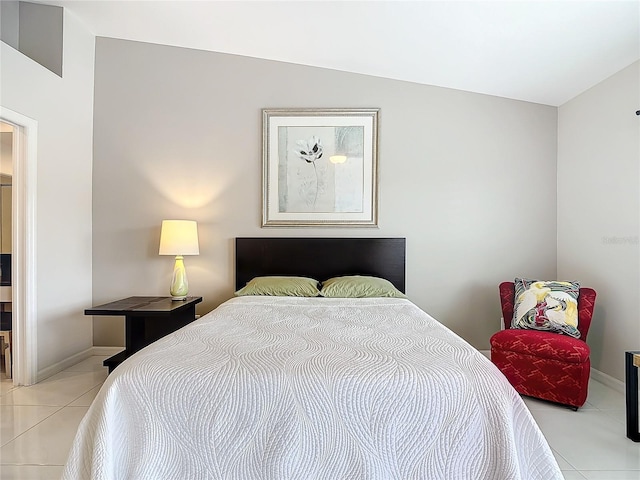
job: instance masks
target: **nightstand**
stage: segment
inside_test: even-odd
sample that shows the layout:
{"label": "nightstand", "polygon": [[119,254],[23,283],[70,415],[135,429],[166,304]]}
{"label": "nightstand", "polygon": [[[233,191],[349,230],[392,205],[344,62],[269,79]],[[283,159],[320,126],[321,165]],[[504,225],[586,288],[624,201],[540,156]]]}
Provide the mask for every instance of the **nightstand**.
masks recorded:
{"label": "nightstand", "polygon": [[626,415],[627,437],[635,442],[640,442],[640,438],[638,388],[638,372],[640,368],[640,351],[627,351],[625,354],[625,375],[626,397]]}
{"label": "nightstand", "polygon": [[104,316],[125,316],[125,350],[103,361],[103,365],[108,367],[110,373],[127,358],[151,343],[173,332],[190,323],[196,319],[195,304],[202,302],[202,297],[189,297],[181,301],[172,301],[170,297],[150,297],[134,296],[94,307],[85,310],[85,315]]}

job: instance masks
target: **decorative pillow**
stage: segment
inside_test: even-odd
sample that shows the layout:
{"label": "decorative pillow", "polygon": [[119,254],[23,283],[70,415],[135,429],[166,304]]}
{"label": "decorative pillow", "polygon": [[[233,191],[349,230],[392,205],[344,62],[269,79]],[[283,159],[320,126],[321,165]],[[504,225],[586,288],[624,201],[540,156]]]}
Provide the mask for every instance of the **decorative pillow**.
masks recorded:
{"label": "decorative pillow", "polygon": [[514,317],[512,323],[512,328],[541,330],[564,334],[577,338],[581,337],[578,328],[578,309],[577,302],[580,288],[578,282],[552,281],[540,281],[515,278],[515,294]]}
{"label": "decorative pillow", "polygon": [[319,282],[314,279],[303,277],[279,276],[266,276],[264,277],[256,277],[249,281],[246,286],[235,292],[235,296],[265,295],[268,296],[287,296],[310,297],[317,297],[319,294],[318,286]]}
{"label": "decorative pillow", "polygon": [[394,287],[392,283],[384,279],[378,277],[364,276],[343,276],[341,277],[335,277],[323,282],[322,288],[320,292],[321,296],[331,298],[353,298],[376,297],[384,297],[407,298],[404,294]]}

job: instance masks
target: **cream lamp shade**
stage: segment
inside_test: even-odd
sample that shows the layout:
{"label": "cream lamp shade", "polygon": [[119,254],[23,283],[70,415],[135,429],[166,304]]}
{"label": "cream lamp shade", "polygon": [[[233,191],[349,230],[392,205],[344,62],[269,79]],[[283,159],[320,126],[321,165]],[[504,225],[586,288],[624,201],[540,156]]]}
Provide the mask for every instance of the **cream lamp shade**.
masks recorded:
{"label": "cream lamp shade", "polygon": [[197,228],[197,222],[188,220],[163,220],[161,229],[159,255],[175,255],[175,262],[170,290],[172,300],[182,300],[186,299],[188,292],[188,282],[183,259],[184,255],[199,255],[199,246]]}

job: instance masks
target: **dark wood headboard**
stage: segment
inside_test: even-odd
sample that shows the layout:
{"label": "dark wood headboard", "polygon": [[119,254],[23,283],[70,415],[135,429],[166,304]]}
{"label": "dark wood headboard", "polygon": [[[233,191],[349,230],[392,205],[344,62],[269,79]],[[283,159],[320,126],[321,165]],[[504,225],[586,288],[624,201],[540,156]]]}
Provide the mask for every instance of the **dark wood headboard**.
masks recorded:
{"label": "dark wood headboard", "polygon": [[236,241],[236,289],[242,288],[248,281],[257,276],[278,275],[304,276],[323,281],[335,276],[346,275],[367,275],[385,278],[401,291],[405,293],[405,272],[406,238],[312,238],[264,237],[244,238],[238,237]]}

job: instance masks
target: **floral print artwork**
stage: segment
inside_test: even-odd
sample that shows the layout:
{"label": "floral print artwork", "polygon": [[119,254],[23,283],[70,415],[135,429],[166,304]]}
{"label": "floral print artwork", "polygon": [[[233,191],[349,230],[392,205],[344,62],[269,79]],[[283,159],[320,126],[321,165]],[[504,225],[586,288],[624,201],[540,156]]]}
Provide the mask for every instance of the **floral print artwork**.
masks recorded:
{"label": "floral print artwork", "polygon": [[296,143],[296,148],[294,151],[301,159],[313,166],[315,177],[315,191],[313,197],[313,206],[315,207],[318,197],[319,183],[318,174],[315,161],[322,158],[323,152],[321,141],[313,135],[308,141],[300,140]]}
{"label": "floral print artwork", "polygon": [[308,163],[314,163],[318,159],[322,158],[323,152],[323,148],[321,142],[322,141],[313,135],[308,141],[300,140],[296,143],[297,148],[294,150],[297,155]]}
{"label": "floral print artwork", "polygon": [[[363,199],[364,169],[364,128],[360,126],[290,126],[278,128],[278,152],[279,212],[305,212],[324,213],[347,212],[362,212],[364,208]],[[347,160],[341,164],[334,164],[329,161],[330,156],[339,154],[346,156]]]}

